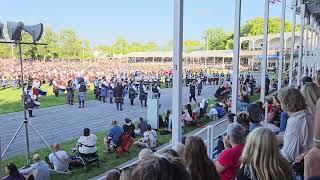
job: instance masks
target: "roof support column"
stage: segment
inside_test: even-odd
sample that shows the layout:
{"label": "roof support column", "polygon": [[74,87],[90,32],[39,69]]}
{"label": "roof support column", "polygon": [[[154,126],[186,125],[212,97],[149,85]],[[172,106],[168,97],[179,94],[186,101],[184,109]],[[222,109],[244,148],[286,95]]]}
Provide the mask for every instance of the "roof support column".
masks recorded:
{"label": "roof support column", "polygon": [[263,46],[263,56],[261,64],[261,90],[260,99],[264,104],[265,100],[265,96],[266,82],[265,78],[266,80],[267,61],[268,57],[268,29],[269,11],[269,4],[270,0],[265,0],[265,4],[264,19],[264,29]]}
{"label": "roof support column", "polygon": [[302,64],[303,68],[304,72],[303,70],[303,76],[301,77],[307,76],[307,66],[308,68],[307,64],[310,58],[310,51],[309,42],[310,44],[309,39],[310,23],[310,17],[311,16],[307,15],[306,20],[305,32],[304,51],[304,56],[302,62],[303,60]]}
{"label": "roof support column", "polygon": [[281,22],[281,26],[280,43],[279,59],[278,66],[278,83],[277,88],[278,90],[282,87],[282,83],[283,65],[284,47],[284,33],[285,23],[286,5],[286,0],[282,0],[282,7]]}
{"label": "roof support column", "polygon": [[241,14],[241,0],[235,0],[235,10],[234,29],[234,46],[233,50],[232,69],[232,113],[237,114],[237,103],[238,97],[237,99],[238,93],[238,76],[239,70],[240,50],[240,34]]}
{"label": "roof support column", "polygon": [[173,117],[172,128],[172,142],[173,144],[179,142],[181,142],[182,134],[181,120],[182,102],[182,79],[181,81],[182,73],[183,48],[183,6],[184,0],[174,0],[174,35],[173,58],[173,85],[172,94],[173,92],[172,99],[172,113]]}
{"label": "roof support column", "polygon": [[305,21],[305,5],[302,0],[299,1],[300,3],[301,10],[300,15],[300,41],[299,52],[298,63],[297,82],[297,86],[300,86],[301,82],[301,71],[302,63],[303,53],[304,37]]}
{"label": "roof support column", "polygon": [[290,56],[289,73],[289,86],[292,86],[293,76],[294,63],[295,46],[295,39],[296,23],[296,18],[297,4],[297,0],[292,0],[292,7],[293,11],[292,16],[292,30],[291,41]]}

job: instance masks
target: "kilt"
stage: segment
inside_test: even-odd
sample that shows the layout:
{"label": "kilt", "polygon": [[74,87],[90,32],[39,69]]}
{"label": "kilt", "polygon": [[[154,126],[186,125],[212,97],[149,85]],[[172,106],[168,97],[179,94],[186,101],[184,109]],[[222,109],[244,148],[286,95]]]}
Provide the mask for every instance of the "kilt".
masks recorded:
{"label": "kilt", "polygon": [[79,92],[78,96],[78,100],[81,101],[85,101],[86,99],[86,92]]}

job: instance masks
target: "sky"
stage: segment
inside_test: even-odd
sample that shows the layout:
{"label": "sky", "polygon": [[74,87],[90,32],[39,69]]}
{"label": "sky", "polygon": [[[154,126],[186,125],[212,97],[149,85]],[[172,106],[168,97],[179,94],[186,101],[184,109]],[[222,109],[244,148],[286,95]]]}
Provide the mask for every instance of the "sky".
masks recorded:
{"label": "sky", "polygon": [[[164,45],[173,38],[173,5],[174,0],[1,0],[0,9],[0,22],[15,21],[22,21],[26,24],[31,24],[44,23],[45,27],[49,27],[57,31],[64,28],[71,28],[75,30],[81,38],[88,39],[93,45],[110,44],[119,36],[123,37],[130,42],[136,41],[143,43],[151,41]],[[235,0],[184,0],[184,39],[201,40],[203,33],[207,28],[214,27],[222,27],[228,31],[233,31],[234,11],[234,4]],[[264,0],[242,0],[242,23],[254,17],[264,15]],[[280,16],[281,12],[281,3],[270,5],[270,16]],[[291,21],[291,10],[288,2],[287,7],[287,19]]]}

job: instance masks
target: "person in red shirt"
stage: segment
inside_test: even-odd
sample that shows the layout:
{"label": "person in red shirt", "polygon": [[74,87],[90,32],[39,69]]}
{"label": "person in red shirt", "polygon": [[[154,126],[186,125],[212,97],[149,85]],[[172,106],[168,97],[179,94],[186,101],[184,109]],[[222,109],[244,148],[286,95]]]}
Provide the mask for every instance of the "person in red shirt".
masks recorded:
{"label": "person in red shirt", "polygon": [[240,161],[240,157],[244,147],[245,138],[246,134],[244,129],[241,125],[236,123],[233,123],[228,126],[227,131],[227,138],[230,144],[231,144],[231,148],[226,149],[223,151],[215,162],[215,165],[218,172],[221,178],[221,180],[234,180],[238,171],[240,168],[241,163]]}

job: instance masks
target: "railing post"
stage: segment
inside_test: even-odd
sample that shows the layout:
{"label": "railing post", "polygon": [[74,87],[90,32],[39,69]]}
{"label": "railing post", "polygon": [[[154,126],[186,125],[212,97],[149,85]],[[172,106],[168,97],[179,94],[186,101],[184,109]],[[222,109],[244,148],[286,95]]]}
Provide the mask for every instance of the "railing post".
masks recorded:
{"label": "railing post", "polygon": [[208,126],[207,127],[207,153],[210,159],[212,158],[212,152],[213,154],[212,150],[213,149],[212,145],[213,147],[212,142],[213,137],[212,134],[212,126],[210,125]]}
{"label": "railing post", "polygon": [[268,102],[265,102],[264,106],[265,104],[265,111],[264,114],[265,112],[264,122],[264,126],[267,127],[268,121]]}
{"label": "railing post", "polygon": [[292,86],[293,76],[293,69],[295,68],[294,63],[295,46],[295,45],[296,23],[297,0],[292,0],[292,6],[293,10],[292,17],[292,27],[291,44],[290,60],[289,69],[289,86]]}
{"label": "railing post", "polygon": [[305,21],[305,4],[303,4],[303,0],[300,0],[300,8],[301,6],[300,15],[300,40],[299,52],[298,65],[297,82],[297,86],[300,86],[301,82],[301,71],[302,63],[304,44],[304,37]]}
{"label": "railing post", "polygon": [[269,4],[270,0],[265,0],[264,20],[264,28],[263,45],[263,56],[261,64],[261,89],[260,100],[263,102],[265,102],[265,98],[266,80],[267,63],[268,55],[268,33],[269,9]]}
{"label": "railing post", "polygon": [[286,0],[282,0],[282,7],[281,22],[281,26],[280,43],[279,59],[278,66],[278,83],[277,88],[278,90],[281,89],[282,85],[282,80],[283,68],[284,46],[284,33],[285,23],[286,5]]}

